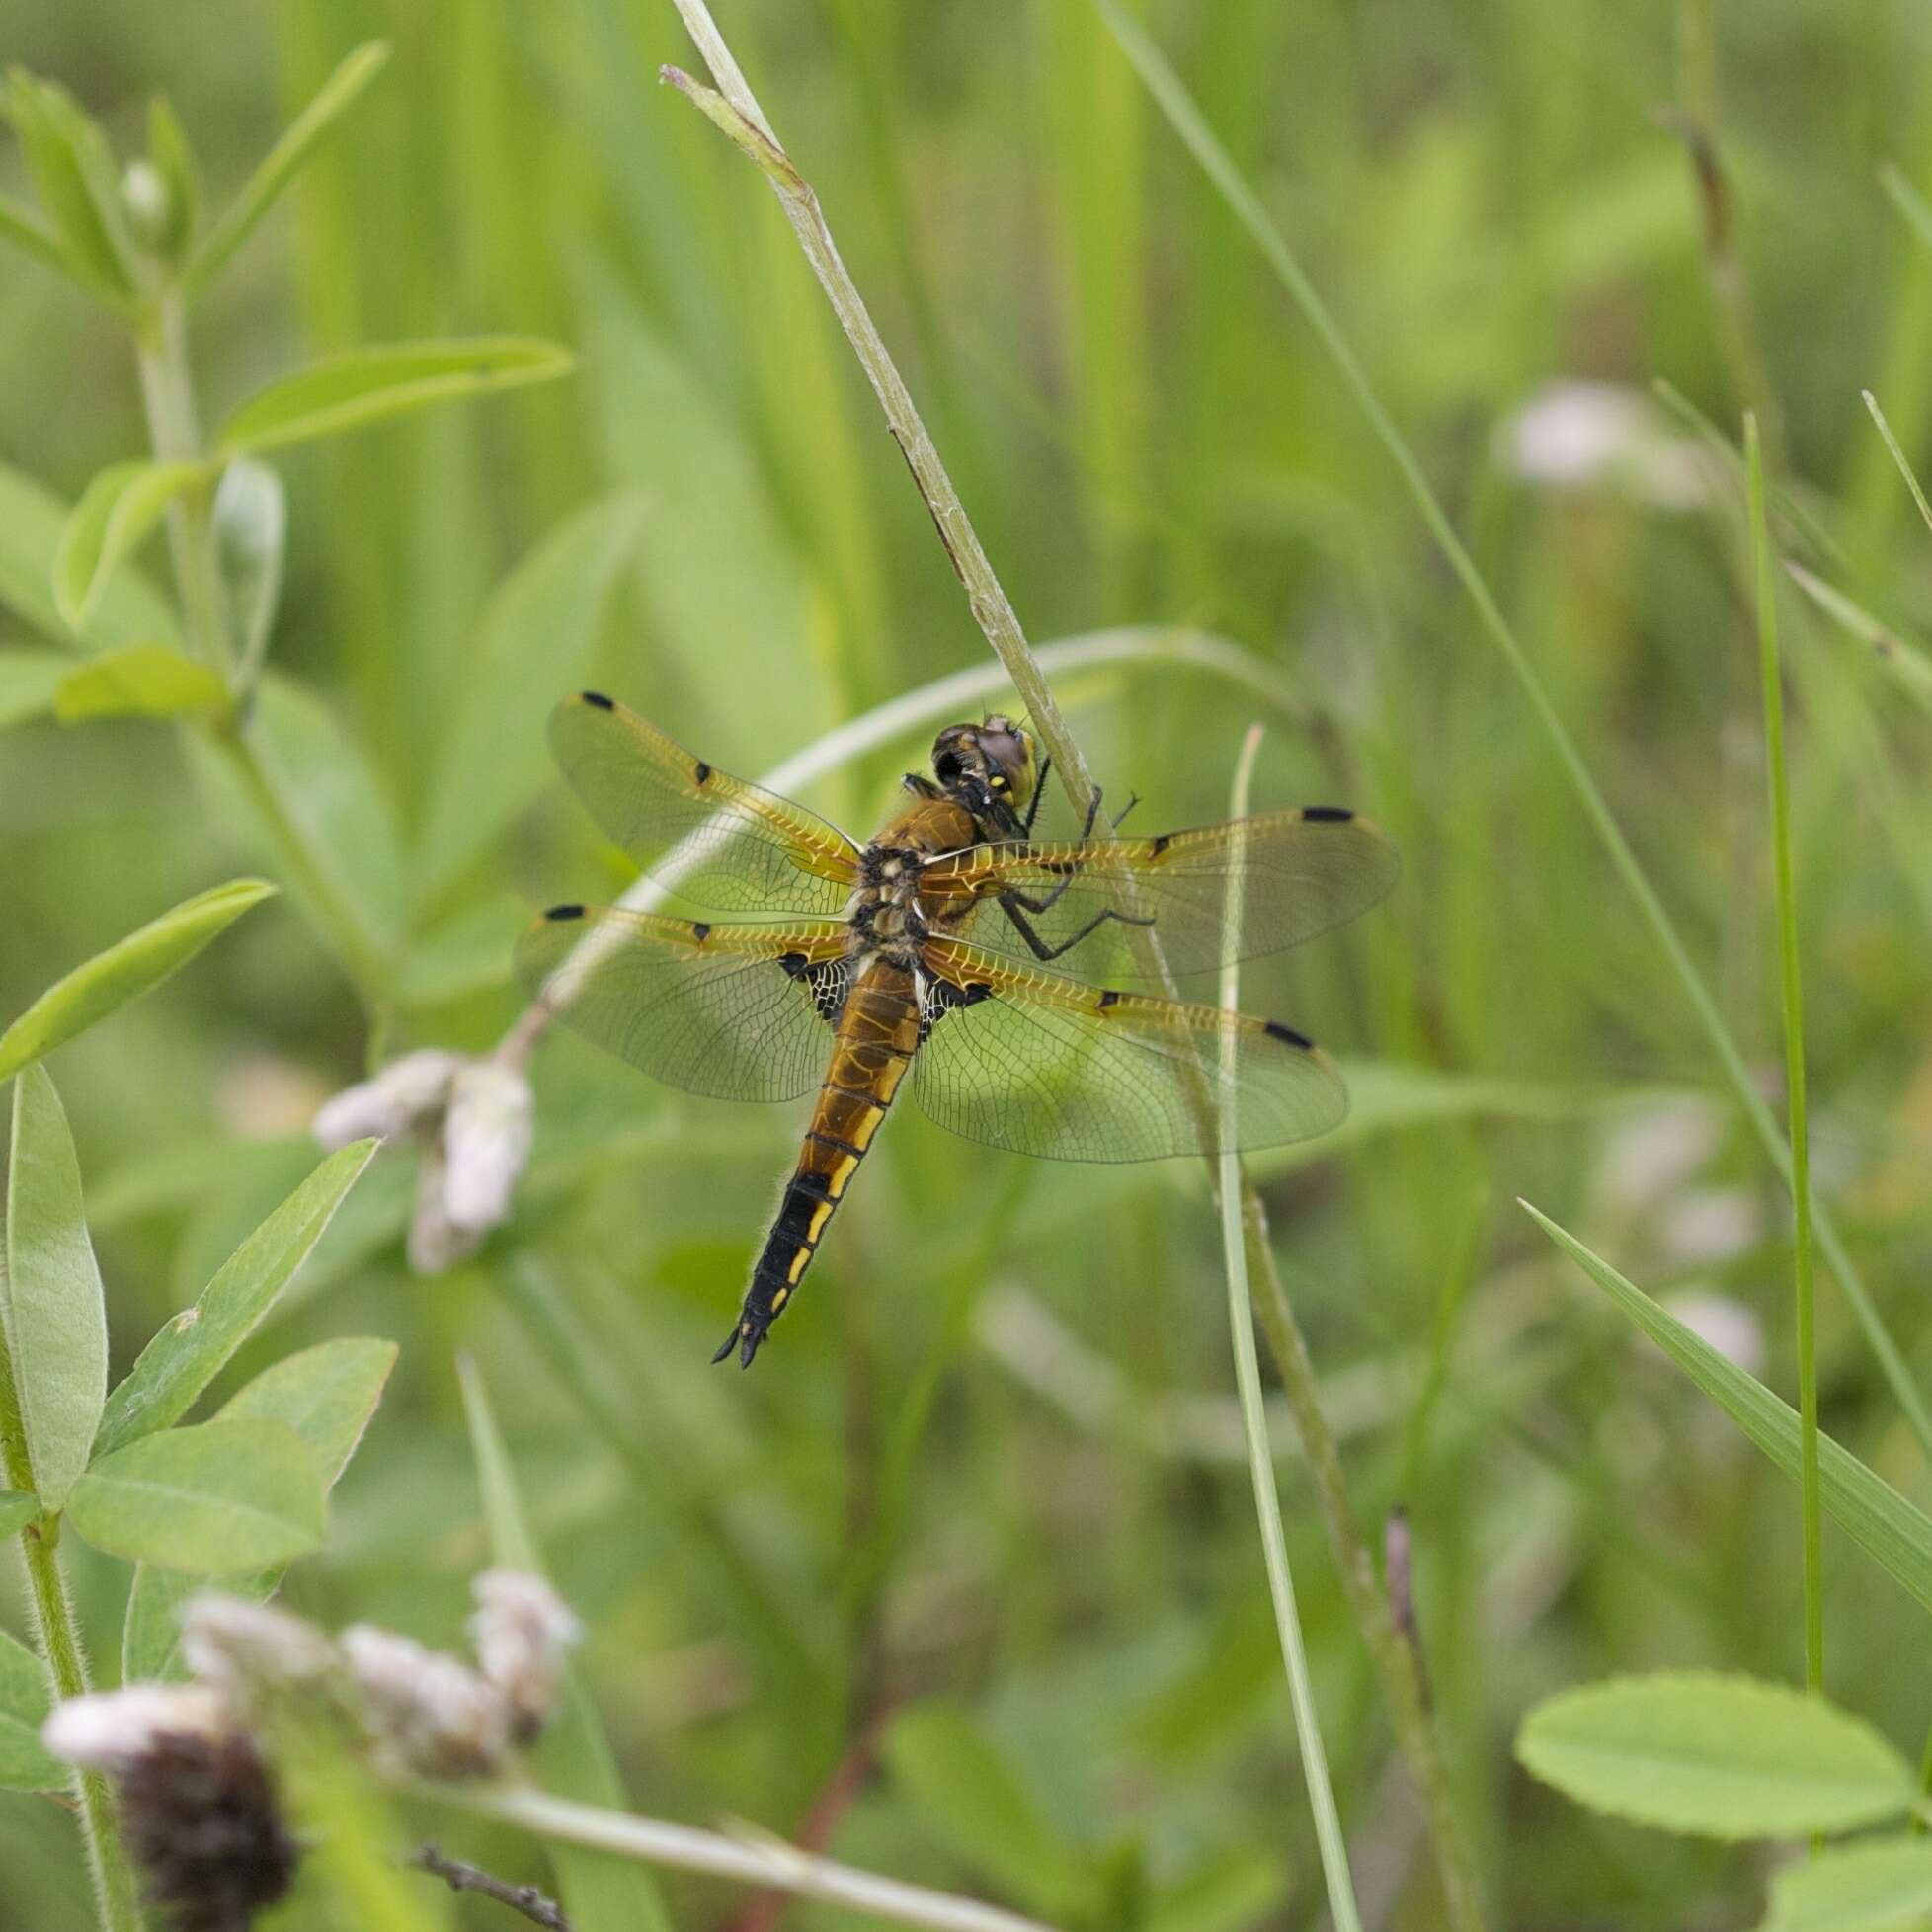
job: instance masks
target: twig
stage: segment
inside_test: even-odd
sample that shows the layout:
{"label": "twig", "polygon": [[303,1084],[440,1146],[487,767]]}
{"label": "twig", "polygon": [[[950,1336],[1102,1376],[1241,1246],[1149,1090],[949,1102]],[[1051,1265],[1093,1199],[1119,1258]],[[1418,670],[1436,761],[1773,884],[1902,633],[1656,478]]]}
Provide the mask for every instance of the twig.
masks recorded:
{"label": "twig", "polygon": [[549,1932],[572,1932],[571,1922],[559,1906],[533,1886],[515,1886],[474,1865],[443,1855],[434,1843],[426,1843],[408,1856],[405,1863],[444,1880],[453,1892],[474,1892],[499,1901]]}
{"label": "twig", "polygon": [[737,1836],[600,1809],[531,1790],[411,1784],[411,1794],[561,1842],[649,1864],[662,1865],[783,1891],[932,1932],[1053,1932],[1053,1928],[1002,1908],[868,1873],[804,1852],[786,1842],[745,1829]]}

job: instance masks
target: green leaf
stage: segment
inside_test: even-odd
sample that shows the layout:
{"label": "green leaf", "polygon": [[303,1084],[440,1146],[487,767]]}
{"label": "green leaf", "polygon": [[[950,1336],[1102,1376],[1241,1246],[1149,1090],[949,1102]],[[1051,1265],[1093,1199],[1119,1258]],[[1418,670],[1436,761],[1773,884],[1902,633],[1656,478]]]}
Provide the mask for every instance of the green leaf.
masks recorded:
{"label": "green leaf", "polygon": [[208,1283],[193,1307],[174,1317],[155,1334],[129,1373],[108,1399],[95,1447],[97,1460],[178,1421],[266,1315],[326,1229],[338,1206],[369,1162],[380,1143],[366,1139],[333,1153],[256,1229]]}
{"label": "green leaf", "polygon": [[213,472],[206,463],[126,461],[108,466],[90,481],[62,529],[53,560],[54,601],[61,617],[76,632],[83,628],[116,569],[138,548],[176,495],[205,482]]}
{"label": "green leaf", "polygon": [[966,1712],[950,1704],[928,1703],[902,1713],[891,1726],[884,1742],[884,1760],[928,1832],[968,1866],[1041,1915],[1079,1918],[1095,1897],[1095,1874],[1056,1829],[1010,1758]]}
{"label": "green leaf", "polygon": [[83,634],[77,633],[61,618],[51,595],[55,552],[71,511],[66,502],[33,477],[0,461],[0,603],[40,634],[56,642],[97,646],[151,641],[180,642],[179,624],[171,606],[133,567],[124,568],[111,580]]}
{"label": "green leaf", "polygon": [[54,695],[54,715],[65,725],[111,716],[165,717],[187,715],[220,718],[232,708],[229,688],[211,669],[165,644],[145,643],[119,647],[67,670]]}
{"label": "green leaf", "polygon": [[315,1458],[328,1486],[333,1487],[351,1460],[375,1409],[400,1351],[394,1342],[378,1338],[345,1337],[319,1343],[285,1358],[259,1374],[222,1407],[216,1419],[277,1421],[293,1429]]}
{"label": "green leaf", "polygon": [[[375,950],[388,951],[401,926],[402,868],[396,825],[385,795],[364,752],[320,697],[294,681],[272,671],[258,681],[244,734],[269,775],[276,794],[301,833],[303,845],[339,901],[352,908]],[[243,779],[234,762],[197,733],[189,744],[196,768],[214,795],[214,810],[265,866],[282,865],[284,855],[264,819],[261,800]],[[285,888],[323,931],[331,930],[330,910],[319,905],[316,885],[296,871],[285,872]]]}
{"label": "green leaf", "polygon": [[[398,1355],[394,1342],[352,1336],[322,1343],[282,1360],[251,1381],[219,1410],[215,1420],[267,1420],[291,1427],[317,1461],[326,1488],[333,1489],[356,1450]],[[206,1580],[193,1573],[143,1564],[136,1567],[122,1628],[122,1676],[125,1683],[183,1675],[179,1654],[181,1607]],[[282,1567],[274,1566],[246,1577],[224,1579],[223,1588],[266,1601],[282,1579]]]}
{"label": "green leaf", "polygon": [[95,1462],[75,1485],[67,1504],[68,1521],[88,1542],[114,1556],[201,1573],[222,1575],[286,1562],[319,1546],[325,1531],[324,1482],[315,1458],[292,1428],[279,1422],[224,1419],[146,1436]]}
{"label": "green leaf", "polygon": [[386,41],[370,41],[356,48],[346,57],[261,162],[192,259],[183,277],[185,287],[201,287],[225,265],[298,172],[311,159],[319,143],[385,64],[391,51]]}
{"label": "green leaf", "polygon": [[150,158],[161,179],[169,198],[169,223],[162,240],[164,253],[169,261],[179,261],[182,251],[192,242],[200,226],[201,203],[201,176],[189,139],[170,101],[158,95],[150,101],[148,121]]}
{"label": "green leaf", "polygon": [[224,453],[257,452],[341,433],[441,401],[466,398],[562,376],[573,364],[567,350],[531,338],[494,337],[362,347],[323,360],[275,383],[242,404],[224,425],[219,441]]}
{"label": "green leaf", "polygon": [[50,267],[76,280],[83,280],[82,273],[60,238],[29,208],[7,197],[0,197],[0,238]]}
{"label": "green leaf", "polygon": [[647,506],[639,494],[624,493],[582,509],[544,539],[499,586],[488,603],[429,789],[419,852],[419,889],[430,893],[475,856],[543,784],[549,769],[541,735],[530,730],[530,697],[536,689],[573,687],[583,682],[610,592],[636,543]]}
{"label": "green leaf", "polygon": [[74,665],[74,659],[65,653],[35,649],[11,649],[0,653],[0,730],[50,709],[55,692]]}
{"label": "green leaf", "polygon": [[52,1705],[47,1671],[39,1658],[9,1634],[0,1630],[0,1789],[27,1791],[58,1789],[69,1784],[71,1770],[44,1749],[38,1733]]}
{"label": "green leaf", "polygon": [[12,1491],[0,1491],[0,1542],[10,1538],[41,1512],[39,1497],[31,1493]]}
{"label": "green leaf", "polygon": [[0,1316],[4,1319],[32,1486],[46,1507],[60,1509],[85,1465],[105,1400],[108,1344],[103,1286],[86,1227],[78,1163],[64,1112],[51,1079],[38,1064],[22,1070],[15,1083],[5,1234],[5,1271],[0,1277]]}
{"label": "green leaf", "polygon": [[[1716,1401],[1780,1470],[1796,1480],[1800,1469],[1800,1423],[1795,1409],[1733,1364],[1563,1229],[1525,1202],[1525,1209],[1650,1337],[1669,1355],[1699,1389]],[[1926,1609],[1932,1610],[1932,1519],[1829,1436],[1819,1436],[1820,1498],[1823,1509]]]}
{"label": "green leaf", "polygon": [[[554,1844],[548,1848],[563,1906],[579,1932],[670,1932],[671,1923],[655,1881],[641,1866]],[[558,1795],[622,1810],[628,1803],[615,1759],[593,1701],[576,1667],[565,1665],[558,1714],[535,1750],[535,1778],[542,1788]],[[482,1380],[467,1357],[457,1365],[494,1563],[540,1575],[542,1566],[507,1451]]]}
{"label": "green leaf", "polygon": [[1798,1689],[1737,1676],[1685,1672],[1616,1679],[1560,1693],[1532,1709],[1518,1732],[1516,1754],[1534,1774],[1598,1811],[1673,1832],[1731,1840],[1836,1832],[1900,1816],[1917,1796],[1911,1770],[1891,1744],[1864,1721]]}
{"label": "green leaf", "polygon": [[1784,569],[1803,592],[1846,632],[1870,648],[1877,662],[1921,708],[1932,712],[1932,659],[1922,647],[1883,623],[1844,593],[1795,561],[1787,560]]}
{"label": "green leaf", "polygon": [[1808,1863],[1779,1872],[1772,1881],[1770,1909],[1760,1932],[1903,1932],[1932,1920],[1932,1838],[1899,1838],[1817,1852]]}
{"label": "green leaf", "polygon": [[9,111],[41,204],[62,241],[69,264],[86,285],[119,306],[130,302],[135,293],[131,255],[121,217],[115,167],[104,136],[62,88],[15,68],[10,75]]}
{"label": "green leaf", "polygon": [[81,965],[49,989],[0,1035],[0,1080],[55,1049],[115,1010],[156,987],[189,962],[234,921],[277,890],[259,879],[239,879],[209,890],[179,905]]}

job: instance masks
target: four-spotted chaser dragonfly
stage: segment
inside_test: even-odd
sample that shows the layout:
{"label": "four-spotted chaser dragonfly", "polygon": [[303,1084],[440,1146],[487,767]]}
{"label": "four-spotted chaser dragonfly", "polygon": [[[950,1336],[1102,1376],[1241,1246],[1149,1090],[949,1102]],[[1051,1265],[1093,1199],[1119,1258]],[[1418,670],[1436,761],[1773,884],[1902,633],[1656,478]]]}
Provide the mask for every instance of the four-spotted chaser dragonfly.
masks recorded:
{"label": "four-spotted chaser dragonfly", "polygon": [[936,1123],[972,1141],[1052,1159],[1120,1163],[1217,1151],[1230,1126],[1238,1149],[1264,1148],[1320,1134],[1341,1121],[1347,1096],[1331,1061],[1303,1034],[1279,1022],[1067,978],[1047,965],[1064,960],[1088,980],[1147,978],[1146,951],[1122,943],[1147,926],[1176,975],[1289,947],[1357,914],[1393,887],[1399,862],[1384,835],[1345,809],[1312,807],[1140,839],[1094,832],[1097,800],[1079,841],[1035,844],[1031,836],[1046,773],[1026,730],[1001,715],[946,728],[934,742],[931,776],[906,775],[907,804],[862,848],[820,816],[699,760],[612,698],[587,691],[559,704],[549,734],[560,766],[598,824],[668,891],[706,916],[563,904],[550,910],[521,941],[518,969],[532,991],[575,1030],[659,1080],[700,1095],[779,1103],[818,1091],[800,1154],[720,1361],[736,1350],[747,1367],[791,1297],[902,1085]]}

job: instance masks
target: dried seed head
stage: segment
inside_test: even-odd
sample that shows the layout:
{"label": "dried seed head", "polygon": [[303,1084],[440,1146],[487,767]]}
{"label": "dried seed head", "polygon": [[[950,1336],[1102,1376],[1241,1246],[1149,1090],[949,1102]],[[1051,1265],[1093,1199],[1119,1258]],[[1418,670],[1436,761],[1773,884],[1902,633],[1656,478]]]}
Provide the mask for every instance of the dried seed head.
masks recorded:
{"label": "dried seed head", "polygon": [[372,1626],[359,1625],[342,1632],[341,1647],[362,1703],[365,1728],[376,1750],[398,1767],[432,1778],[453,1779],[491,1775],[503,1767],[509,1748],[509,1713],[501,1693],[456,1657],[432,1650],[410,1639]]}
{"label": "dried seed head", "polygon": [[398,1058],[370,1079],[338,1092],[317,1111],[313,1125],[314,1136],[323,1147],[333,1150],[366,1137],[392,1138],[411,1129],[443,1106],[451,1083],[464,1063],[461,1055],[441,1049],[423,1049]]}
{"label": "dried seed head", "polygon": [[231,1594],[209,1591],[192,1597],[182,1612],[183,1657],[196,1679],[220,1691],[235,1710],[252,1711],[276,1693],[321,1691],[343,1674],[342,1655],[322,1631],[288,1612]]}
{"label": "dried seed head", "polygon": [[521,1745],[532,1741],[552,1715],[564,1651],[582,1636],[581,1624],[543,1577],[511,1570],[491,1570],[475,1578],[472,1587],[478,1606],[468,1626],[483,1676],[501,1693],[508,1707],[512,1737]]}
{"label": "dried seed head", "polygon": [[520,1071],[493,1060],[481,1060],[464,1067],[451,1084],[444,1135],[444,1210],[449,1222],[458,1229],[480,1233],[498,1225],[509,1216],[514,1189],[526,1162],[531,1144],[533,1100],[529,1084]]}

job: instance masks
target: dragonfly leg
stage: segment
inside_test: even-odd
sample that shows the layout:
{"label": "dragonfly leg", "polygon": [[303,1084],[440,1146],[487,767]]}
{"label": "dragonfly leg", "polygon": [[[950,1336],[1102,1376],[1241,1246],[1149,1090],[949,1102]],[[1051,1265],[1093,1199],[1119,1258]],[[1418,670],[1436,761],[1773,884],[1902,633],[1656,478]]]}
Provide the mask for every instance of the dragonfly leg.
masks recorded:
{"label": "dragonfly leg", "polygon": [[1030,840],[1035,821],[1047,788],[1047,780],[1052,768],[1052,760],[1049,754],[1042,761],[1036,776],[1033,791],[1021,823],[1023,834]]}
{"label": "dragonfly leg", "polygon": [[1129,916],[1112,908],[1104,908],[1076,932],[1058,944],[1050,944],[1034,929],[1025,912],[1045,910],[1043,906],[1026,906],[1022,895],[1009,893],[1001,896],[999,903],[1036,957],[1043,962],[1050,962],[1071,950],[1100,926],[1111,921],[1129,925],[1151,926],[1155,923],[1152,917]]}

